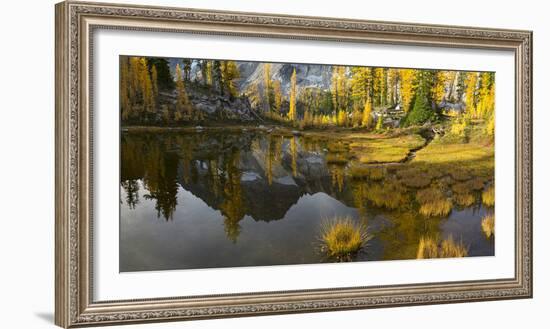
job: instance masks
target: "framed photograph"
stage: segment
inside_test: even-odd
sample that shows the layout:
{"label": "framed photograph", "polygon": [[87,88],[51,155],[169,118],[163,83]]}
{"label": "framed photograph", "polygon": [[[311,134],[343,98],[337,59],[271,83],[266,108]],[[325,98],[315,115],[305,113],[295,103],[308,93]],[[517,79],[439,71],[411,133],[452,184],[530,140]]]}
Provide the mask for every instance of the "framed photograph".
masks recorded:
{"label": "framed photograph", "polygon": [[56,5],[56,324],[63,327],[197,319],[524,298],[532,297],[532,33],[528,31],[323,18],[65,1]]}

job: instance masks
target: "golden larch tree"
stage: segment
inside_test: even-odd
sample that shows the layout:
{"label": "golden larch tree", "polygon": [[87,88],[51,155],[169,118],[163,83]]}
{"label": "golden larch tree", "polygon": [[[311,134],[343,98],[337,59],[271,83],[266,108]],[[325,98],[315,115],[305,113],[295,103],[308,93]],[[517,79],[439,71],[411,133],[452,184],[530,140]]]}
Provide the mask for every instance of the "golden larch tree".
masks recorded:
{"label": "golden larch tree", "polygon": [[417,72],[415,69],[400,69],[399,73],[401,85],[400,84],[401,100],[401,104],[404,111],[406,112],[409,110],[411,103],[415,90],[415,80]]}
{"label": "golden larch tree", "polygon": [[337,125],[342,126],[347,126],[348,124],[347,112],[343,110],[339,110],[337,113]]}
{"label": "golden larch tree", "polygon": [[357,102],[361,108],[365,102],[371,98],[370,96],[373,94],[373,85],[372,80],[373,76],[372,72],[372,68],[366,67],[353,67],[351,70],[352,74],[350,83],[351,85],[351,95],[353,99]]}
{"label": "golden larch tree", "polygon": [[436,71],[434,75],[434,80],[431,91],[433,101],[438,104],[445,99],[446,93],[446,88],[449,81],[452,77],[450,72],[446,71]]}
{"label": "golden larch tree", "polygon": [[359,107],[357,103],[354,103],[352,114],[352,125],[353,127],[357,127],[362,126],[362,118],[363,114],[361,109],[360,106]]}
{"label": "golden larch tree", "polygon": [[144,57],[140,59],[141,71],[142,94],[143,100],[143,107],[145,111],[150,113],[155,111],[155,101],[153,87],[150,75],[147,66],[147,61]]}
{"label": "golden larch tree", "polygon": [[290,95],[289,106],[288,119],[292,121],[295,121],[297,117],[296,102],[296,92],[297,94],[296,85],[296,71],[294,68],[292,75],[291,74]]}
{"label": "golden larch tree", "polygon": [[381,115],[379,116],[378,117],[375,129],[376,130],[378,131],[382,129],[383,125],[383,119]]}
{"label": "golden larch tree", "polygon": [[129,91],[130,85],[129,78],[130,80],[129,73],[129,68],[128,59],[124,57],[121,57],[120,64],[120,83],[119,87],[120,97],[120,101],[121,115],[123,120],[127,120],[130,117],[132,109],[130,101]]}
{"label": "golden larch tree", "polygon": [[212,61],[208,60],[205,65],[206,65],[206,84],[210,86],[214,85],[213,84],[213,65]]}
{"label": "golden larch tree", "polygon": [[248,87],[245,93],[250,101],[251,105],[255,108],[257,108],[261,106],[262,102],[262,98],[261,89],[259,85],[259,82],[255,81]]}
{"label": "golden larch tree", "polygon": [[374,70],[373,91],[373,95],[375,95],[375,104],[380,105],[385,105],[385,97],[387,93],[387,83],[386,79],[387,77],[385,68],[375,68]]}
{"label": "golden larch tree", "polygon": [[237,93],[237,88],[234,81],[240,77],[240,73],[238,67],[234,61],[222,61],[222,80],[225,85],[225,89],[228,90],[230,96],[234,97]]}
{"label": "golden larch tree", "polygon": [[362,121],[361,123],[363,127],[368,127],[371,125],[372,121],[372,104],[369,100],[364,103],[364,107],[362,115]]}
{"label": "golden larch tree", "polygon": [[264,91],[264,95],[265,111],[271,111],[273,102],[272,95],[272,91],[271,68],[271,64],[269,63],[264,63],[263,67],[264,71],[264,85],[263,83]]}
{"label": "golden larch tree", "polygon": [[466,108],[466,114],[471,118],[477,118],[476,102],[476,92],[478,81],[478,72],[466,72],[464,80],[464,93]]}
{"label": "golden larch tree", "polygon": [[142,96],[142,84],[141,80],[142,76],[142,68],[139,57],[131,57],[129,62],[129,72],[130,94],[130,99],[134,101],[138,99],[138,98]]}
{"label": "golden larch tree", "polygon": [[348,81],[346,75],[346,67],[342,66],[334,66],[331,84],[331,90],[333,102],[333,107],[337,112],[342,111],[346,111],[348,106],[349,101],[348,86]]}
{"label": "golden larch tree", "polygon": [[399,77],[399,70],[395,69],[388,69],[388,93],[389,103],[394,106],[397,102],[398,89]]}
{"label": "golden larch tree", "polygon": [[182,75],[182,71],[178,63],[176,66],[176,89],[177,95],[176,104],[175,109],[176,107],[175,117],[176,121],[180,121],[185,118],[189,120],[192,116],[192,109],[189,102]]}
{"label": "golden larch tree", "polygon": [[273,84],[273,88],[274,100],[275,112],[280,113],[282,105],[283,97],[281,88],[281,84],[279,80],[275,80]]}
{"label": "golden larch tree", "polygon": [[480,118],[488,118],[493,115],[494,109],[494,98],[495,94],[494,87],[494,73],[490,72],[483,72],[480,76],[480,85],[478,93],[479,95],[479,99],[477,105],[477,116]]}

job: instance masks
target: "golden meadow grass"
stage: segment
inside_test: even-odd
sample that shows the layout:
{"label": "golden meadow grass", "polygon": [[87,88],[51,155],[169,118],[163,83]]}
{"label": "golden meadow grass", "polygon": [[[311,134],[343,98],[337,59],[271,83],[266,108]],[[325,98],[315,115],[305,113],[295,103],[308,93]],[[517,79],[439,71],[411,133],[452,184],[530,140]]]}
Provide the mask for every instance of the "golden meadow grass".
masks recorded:
{"label": "golden meadow grass", "polygon": [[[464,207],[472,206],[476,202],[478,193],[483,190],[487,181],[491,179],[494,166],[492,158],[492,148],[477,144],[456,144],[439,141],[434,141],[418,152],[416,156],[410,163],[387,166],[364,166],[352,160],[346,174],[353,179],[369,179],[375,181],[383,181],[380,185],[374,184],[369,186],[367,196],[376,206],[391,209],[395,209],[403,205],[408,201],[407,192],[413,191],[419,206],[418,210],[420,214],[430,217],[439,217],[446,216],[451,212],[453,205]],[[485,204],[489,201],[491,191],[486,191]],[[357,147],[356,143],[350,143],[351,154]],[[380,143],[376,149],[383,148],[384,143]],[[407,147],[415,146],[412,142]],[[437,187],[432,186],[437,181]],[[370,140],[365,138],[365,143]]]}
{"label": "golden meadow grass", "polygon": [[449,143],[446,141],[447,135],[442,138],[436,139],[427,146],[417,152],[415,157],[411,163],[413,165],[423,165],[424,168],[429,167],[448,175],[456,182],[461,182],[475,179],[474,183],[480,180],[484,182],[492,178],[494,169],[494,148],[491,144],[487,145],[483,143]]}
{"label": "golden meadow grass", "polygon": [[370,238],[364,225],[355,223],[348,217],[336,217],[323,223],[321,227],[320,239],[322,244],[322,249],[329,257],[342,258],[348,257],[352,254],[357,252],[367,243]]}
{"label": "golden meadow grass", "polygon": [[[366,139],[348,144],[342,143],[330,147],[336,154],[329,160],[342,163],[346,160],[355,159],[349,163],[346,174],[353,179],[367,179],[373,182],[365,185],[363,196],[376,206],[388,209],[398,209],[410,203],[409,192],[413,192],[414,198],[418,204],[418,211],[421,215],[429,217],[445,217],[450,213],[454,205],[461,207],[469,207],[475,204],[481,194],[483,203],[488,206],[494,206],[494,187],[485,185],[493,178],[494,163],[492,147],[474,143],[450,143],[435,141],[417,153],[415,158],[409,163],[386,166],[361,165],[362,163],[397,162],[404,160],[411,149],[420,146],[423,139],[419,137],[404,139],[398,137],[376,140]],[[426,258],[441,257],[460,257],[467,256],[467,248],[461,243],[457,242],[451,238],[441,241],[424,237],[419,243],[419,254]],[[488,217],[482,224],[483,233],[490,232],[491,221]],[[401,141],[401,146],[392,147],[387,143]]]}
{"label": "golden meadow grass", "polygon": [[[473,166],[476,161],[484,160],[488,162],[492,162],[492,157],[494,154],[494,150],[492,146],[487,146],[470,143],[459,144],[461,143],[451,144],[445,143],[441,141],[439,142],[435,140],[425,148],[417,152],[414,161],[422,162],[435,163],[471,163]],[[461,174],[467,174],[467,172],[461,172]],[[480,165],[479,161],[478,163],[474,165]],[[460,171],[460,167],[456,168]]]}
{"label": "golden meadow grass", "polygon": [[308,132],[308,135],[314,138],[326,140],[327,162],[334,163],[344,163],[353,158],[364,164],[389,163],[396,163],[405,160],[410,151],[418,148],[425,144],[426,140],[417,134],[401,135],[390,135],[366,133],[359,133],[347,132],[333,133],[327,137],[326,133],[314,132]]}
{"label": "golden meadow grass", "polygon": [[419,240],[417,255],[417,259],[441,258],[445,258],[466,257],[468,254],[468,250],[466,246],[461,242],[456,242],[451,236],[444,240],[441,240],[437,237],[428,237],[424,236]]}
{"label": "golden meadow grass", "polygon": [[425,139],[415,133],[411,135],[405,135],[394,137],[371,139],[358,139],[350,144],[351,151],[356,155],[360,162],[366,163],[399,162],[405,160],[410,151],[424,145]]}

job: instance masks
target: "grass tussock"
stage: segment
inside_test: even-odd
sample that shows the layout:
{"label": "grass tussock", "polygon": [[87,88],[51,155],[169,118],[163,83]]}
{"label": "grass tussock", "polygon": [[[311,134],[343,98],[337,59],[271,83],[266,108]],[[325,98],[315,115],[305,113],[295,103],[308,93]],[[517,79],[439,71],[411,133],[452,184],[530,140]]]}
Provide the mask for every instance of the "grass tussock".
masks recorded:
{"label": "grass tussock", "polygon": [[439,254],[439,249],[438,244],[436,239],[429,237],[421,237],[420,241],[419,242],[417,253],[417,259],[423,259],[438,258]]}
{"label": "grass tussock", "polygon": [[481,224],[481,228],[486,237],[489,238],[494,235],[494,231],[495,219],[494,214],[488,214],[490,215],[485,215],[482,219]]}
{"label": "grass tussock", "polygon": [[357,179],[368,179],[377,181],[383,179],[386,174],[386,168],[382,167],[363,166],[355,165],[350,168],[348,173],[352,178]]}
{"label": "grass tussock", "polygon": [[417,200],[419,204],[424,204],[429,202],[433,200],[442,199],[446,198],[445,197],[444,192],[440,187],[433,186],[428,188],[422,189],[417,191],[416,196],[416,200]]}
{"label": "grass tussock", "polygon": [[358,252],[371,238],[364,225],[354,223],[349,217],[336,217],[322,224],[321,228],[320,239],[322,243],[322,249],[328,256],[343,260]]}
{"label": "grass tussock", "polygon": [[402,165],[402,167],[397,169],[397,175],[400,179],[402,183],[409,187],[414,188],[422,188],[428,186],[434,179],[438,179],[445,176],[445,172],[441,170],[440,166],[434,166],[430,164],[420,163],[413,163]]}
{"label": "grass tussock", "polygon": [[470,188],[470,189],[478,191],[483,189],[485,185],[485,180],[481,178],[477,177],[466,182],[466,183]]}
{"label": "grass tussock", "polygon": [[449,214],[452,208],[452,204],[451,200],[447,197],[445,191],[442,187],[438,186],[431,186],[431,187],[419,190],[416,194],[416,199],[420,206],[419,212],[423,215],[431,217],[440,216],[445,216]]}
{"label": "grass tussock", "polygon": [[455,242],[452,236],[442,241],[440,249],[440,258],[466,257],[468,254],[468,250],[466,246],[461,242]]}
{"label": "grass tussock", "polygon": [[470,193],[457,193],[459,194],[454,194],[453,198],[455,203],[459,206],[466,207],[473,205],[475,203],[476,199],[474,195]]}
{"label": "grass tussock", "polygon": [[494,186],[490,186],[482,192],[482,201],[486,206],[493,207],[495,203],[495,197]]}
{"label": "grass tussock", "polygon": [[470,193],[470,192],[482,190],[484,187],[484,180],[481,178],[474,178],[466,181],[460,182],[455,184],[452,188],[455,193]]}
{"label": "grass tussock", "polygon": [[422,215],[430,217],[447,216],[450,212],[452,208],[452,201],[447,198],[441,199],[432,200],[421,205],[419,211]]}
{"label": "grass tussock", "polygon": [[461,242],[455,242],[452,236],[442,241],[437,238],[431,237],[421,237],[418,247],[417,254],[417,259],[442,258],[447,258],[466,257],[468,254],[468,248]]}
{"label": "grass tussock", "polygon": [[455,180],[458,181],[464,181],[468,180],[472,178],[470,171],[466,169],[454,167],[453,169],[449,171],[450,176]]}
{"label": "grass tussock", "polygon": [[420,188],[425,187],[431,184],[432,180],[432,178],[428,175],[424,173],[419,173],[419,174],[412,176],[406,176],[401,178],[401,182],[408,187],[415,188]]}

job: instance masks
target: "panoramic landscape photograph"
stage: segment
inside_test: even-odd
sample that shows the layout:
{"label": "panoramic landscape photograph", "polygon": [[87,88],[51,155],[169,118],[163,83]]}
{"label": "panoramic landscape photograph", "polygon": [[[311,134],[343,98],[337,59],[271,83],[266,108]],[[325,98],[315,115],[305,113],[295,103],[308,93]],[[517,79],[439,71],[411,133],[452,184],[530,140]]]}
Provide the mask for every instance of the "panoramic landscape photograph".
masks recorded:
{"label": "panoramic landscape photograph", "polygon": [[495,184],[494,180],[495,72],[488,72],[292,63],[277,63],[208,59],[120,56],[119,77],[120,135],[120,233],[119,265],[121,272],[376,261],[495,256]]}

